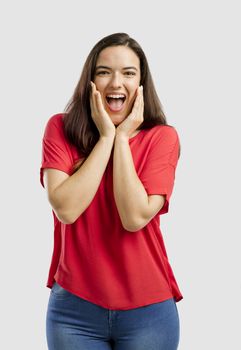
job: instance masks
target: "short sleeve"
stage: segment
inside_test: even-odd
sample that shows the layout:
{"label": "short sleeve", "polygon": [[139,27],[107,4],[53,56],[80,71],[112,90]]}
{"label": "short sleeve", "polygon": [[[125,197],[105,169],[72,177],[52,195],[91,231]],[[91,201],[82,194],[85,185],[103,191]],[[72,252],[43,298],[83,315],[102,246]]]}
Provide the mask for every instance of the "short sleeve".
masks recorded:
{"label": "short sleeve", "polygon": [[140,175],[140,179],[148,195],[155,194],[160,194],[165,195],[165,202],[163,206],[157,215],[160,215],[168,212],[170,199],[173,190],[175,178],[175,172],[179,156],[179,147],[180,147],[178,134],[175,128],[171,126],[161,126],[157,128],[155,133],[153,137],[153,141],[149,152],[147,156],[146,162]]}
{"label": "short sleeve", "polygon": [[71,175],[73,166],[73,162],[70,148],[64,135],[63,128],[63,123],[61,115],[54,115],[47,122],[42,140],[42,158],[40,170],[40,181],[42,186],[44,187],[43,176],[43,168],[52,168],[60,170],[67,173],[67,174]]}

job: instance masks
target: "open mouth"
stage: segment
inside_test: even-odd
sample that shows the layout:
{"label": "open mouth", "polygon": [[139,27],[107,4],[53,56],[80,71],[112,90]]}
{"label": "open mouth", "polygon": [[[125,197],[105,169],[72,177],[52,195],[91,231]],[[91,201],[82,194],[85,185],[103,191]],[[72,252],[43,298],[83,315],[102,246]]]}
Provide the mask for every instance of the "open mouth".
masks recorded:
{"label": "open mouth", "polygon": [[106,98],[107,104],[110,110],[114,112],[121,111],[123,108],[125,103],[126,97],[127,96],[121,95],[116,95],[115,97],[112,95],[113,96],[110,95],[106,96]]}

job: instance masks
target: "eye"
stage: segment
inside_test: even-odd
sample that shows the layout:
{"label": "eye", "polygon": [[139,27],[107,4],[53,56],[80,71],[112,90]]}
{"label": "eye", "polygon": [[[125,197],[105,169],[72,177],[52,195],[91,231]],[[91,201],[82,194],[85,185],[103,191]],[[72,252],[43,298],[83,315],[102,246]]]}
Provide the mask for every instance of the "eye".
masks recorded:
{"label": "eye", "polygon": [[[105,71],[100,71],[96,73],[98,75],[103,74],[101,75],[109,74],[109,72]],[[131,76],[137,75],[134,73],[136,72],[127,72],[124,74]]]}
{"label": "eye", "polygon": [[126,72],[127,75],[135,75],[135,72]]}
{"label": "eye", "polygon": [[107,71],[100,71],[96,73],[97,75],[101,74],[108,73]]}

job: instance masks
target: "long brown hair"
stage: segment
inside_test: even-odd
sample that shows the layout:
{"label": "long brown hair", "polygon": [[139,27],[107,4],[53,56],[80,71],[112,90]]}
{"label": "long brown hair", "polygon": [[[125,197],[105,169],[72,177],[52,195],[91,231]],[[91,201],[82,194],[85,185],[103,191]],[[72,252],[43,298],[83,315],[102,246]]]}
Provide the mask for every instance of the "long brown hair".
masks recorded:
{"label": "long brown hair", "polygon": [[138,43],[126,33],[115,33],[101,39],[91,50],[84,64],[80,78],[74,91],[74,93],[64,110],[65,113],[63,117],[64,127],[64,131],[70,143],[76,146],[82,156],[87,157],[90,153],[97,142],[99,138],[99,132],[91,116],[90,102],[89,102],[91,90],[90,81],[94,79],[95,69],[97,60],[100,53],[103,49],[112,46],[117,46],[122,45],[131,48],[139,58],[140,62],[141,76],[140,86],[143,85],[144,109],[144,120],[137,130],[144,129],[148,129],[157,125],[167,125],[166,118],[160,101],[156,92],[145,54]]}

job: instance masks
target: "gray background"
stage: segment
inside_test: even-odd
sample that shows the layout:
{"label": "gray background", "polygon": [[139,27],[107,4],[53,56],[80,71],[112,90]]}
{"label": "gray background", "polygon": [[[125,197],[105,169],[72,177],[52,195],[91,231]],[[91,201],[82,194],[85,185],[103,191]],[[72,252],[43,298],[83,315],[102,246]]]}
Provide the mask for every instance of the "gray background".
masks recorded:
{"label": "gray background", "polygon": [[47,349],[45,337],[45,315],[50,290],[45,287],[52,252],[53,236],[53,225],[51,208],[47,201],[46,194],[39,181],[39,170],[41,159],[41,141],[45,125],[50,116],[62,111],[72,94],[81,72],[83,63],[94,44],[104,36],[117,32],[126,32],[138,41],[146,53],[157,90],[169,123],[175,126],[179,133],[182,147],[182,152],[176,174],[176,180],[168,214],[161,217],[161,225],[169,258],[184,299],[177,304],[180,316],[181,328],[180,350],[227,349],[241,349],[241,343],[238,333],[240,329],[240,246],[238,234],[240,230],[240,133],[240,35],[240,14],[237,1],[150,1],[142,4],[138,1],[88,1],[25,1],[3,1],[0,10],[1,56],[1,194],[1,283],[1,331],[0,348],[5,349]]}

